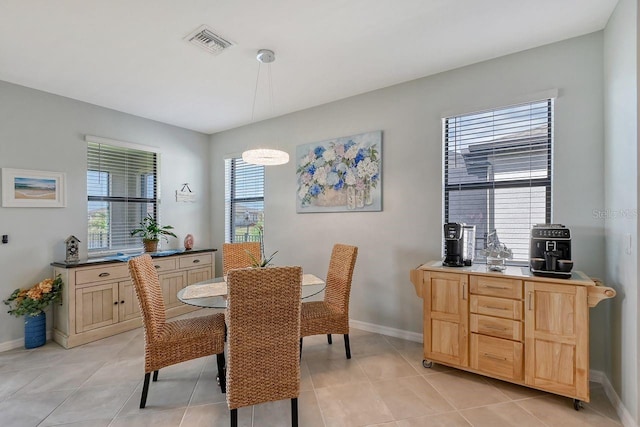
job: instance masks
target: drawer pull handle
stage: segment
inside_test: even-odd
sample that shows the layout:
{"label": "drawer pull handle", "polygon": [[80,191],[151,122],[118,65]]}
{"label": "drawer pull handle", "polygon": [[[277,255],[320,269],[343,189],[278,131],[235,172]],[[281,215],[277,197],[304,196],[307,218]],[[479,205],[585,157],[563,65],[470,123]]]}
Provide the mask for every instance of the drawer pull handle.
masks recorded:
{"label": "drawer pull handle", "polygon": [[494,326],[490,325],[485,325],[485,328],[488,329],[502,331],[506,331],[507,329],[508,328]]}
{"label": "drawer pull handle", "polygon": [[123,300],[119,302],[121,303],[119,304],[123,304],[126,302]]}
{"label": "drawer pull handle", "polygon": [[486,306],[486,308],[496,310],[511,310],[508,308],[492,306]]}
{"label": "drawer pull handle", "polygon": [[491,359],[503,361],[507,361],[507,358],[498,356],[488,353],[486,353],[482,354],[486,357]]}
{"label": "drawer pull handle", "polygon": [[114,305],[118,305],[118,301],[114,301]]}
{"label": "drawer pull handle", "polygon": [[487,285],[486,284],[486,288],[491,289],[508,290],[508,288],[499,286]]}
{"label": "drawer pull handle", "polygon": [[201,261],[199,259],[195,259],[194,261],[193,259],[193,263],[198,263]]}
{"label": "drawer pull handle", "polygon": [[110,276],[110,273],[106,272],[102,272],[104,273],[100,273],[99,276],[100,277],[106,277]]}
{"label": "drawer pull handle", "polygon": [[155,265],[153,266],[157,269],[160,269],[162,267],[159,265]]}
{"label": "drawer pull handle", "polygon": [[528,310],[531,311],[532,309],[532,292],[529,292],[527,296],[528,296]]}

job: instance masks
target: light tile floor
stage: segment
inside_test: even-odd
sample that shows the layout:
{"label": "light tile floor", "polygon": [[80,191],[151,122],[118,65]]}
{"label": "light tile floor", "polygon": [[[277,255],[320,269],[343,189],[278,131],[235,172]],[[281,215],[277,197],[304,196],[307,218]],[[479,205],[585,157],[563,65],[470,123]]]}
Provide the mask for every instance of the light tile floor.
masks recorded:
{"label": "light tile floor", "polygon": [[[342,337],[334,336],[334,345],[327,345],[326,336],[305,337],[301,370],[301,391],[299,399],[300,427],[331,426],[377,426],[396,427],[427,426],[612,426],[621,425],[601,386],[595,383],[591,385],[591,402],[578,412],[573,409],[572,400],[437,365],[430,369],[422,368],[422,344],[353,329],[351,335],[352,360],[345,360]],[[99,427],[134,426],[229,426],[229,414],[225,399],[215,382],[217,370],[214,356],[161,369],[158,382],[151,383],[147,405],[143,411],[138,408],[143,376],[144,339],[142,330],[138,329],[72,349],[66,350],[52,342],[33,350],[16,350],[0,353],[0,425],[8,427],[51,426]],[[281,401],[239,409],[239,425],[245,427],[290,426],[290,401]]]}

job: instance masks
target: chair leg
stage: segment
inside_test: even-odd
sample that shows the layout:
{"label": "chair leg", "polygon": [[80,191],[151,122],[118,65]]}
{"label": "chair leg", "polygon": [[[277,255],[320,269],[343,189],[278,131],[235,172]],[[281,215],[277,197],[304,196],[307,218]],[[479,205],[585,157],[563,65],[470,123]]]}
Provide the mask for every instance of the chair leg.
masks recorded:
{"label": "chair leg", "polygon": [[331,346],[332,342],[332,338],[331,334],[327,334],[328,345],[329,343]]}
{"label": "chair leg", "polygon": [[145,408],[149,386],[150,374],[152,373],[148,372],[150,373],[145,373],[143,387],[140,404],[140,409]]}
{"label": "chair leg", "polygon": [[291,413],[292,427],[298,427],[298,399],[296,398],[292,398],[291,401]]}
{"label": "chair leg", "polygon": [[155,370],[153,373],[153,382],[157,382],[159,370]]}
{"label": "chair leg", "polygon": [[346,357],[347,359],[351,359],[350,345],[349,342],[349,336],[348,334],[344,334],[344,341],[345,345]]}
{"label": "chair leg", "polygon": [[300,348],[299,355],[301,361],[302,353],[303,343],[303,339],[301,336],[300,341],[300,346],[299,346]]}
{"label": "chair leg", "polygon": [[216,355],[217,359],[218,375],[219,383],[221,390],[222,394],[226,393],[226,380],[225,363],[225,359],[224,350],[223,352]]}
{"label": "chair leg", "polygon": [[238,420],[237,409],[231,409],[230,414],[230,418],[231,424],[230,422],[231,427],[237,427],[238,425]]}

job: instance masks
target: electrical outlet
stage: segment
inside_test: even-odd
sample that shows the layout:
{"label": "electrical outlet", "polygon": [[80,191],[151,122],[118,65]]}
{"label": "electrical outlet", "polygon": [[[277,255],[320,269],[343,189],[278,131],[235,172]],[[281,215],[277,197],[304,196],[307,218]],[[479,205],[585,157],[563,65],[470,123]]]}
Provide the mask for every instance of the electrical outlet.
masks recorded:
{"label": "electrical outlet", "polygon": [[8,235],[4,234],[6,235],[2,235],[2,242],[3,244],[7,244],[8,242]]}

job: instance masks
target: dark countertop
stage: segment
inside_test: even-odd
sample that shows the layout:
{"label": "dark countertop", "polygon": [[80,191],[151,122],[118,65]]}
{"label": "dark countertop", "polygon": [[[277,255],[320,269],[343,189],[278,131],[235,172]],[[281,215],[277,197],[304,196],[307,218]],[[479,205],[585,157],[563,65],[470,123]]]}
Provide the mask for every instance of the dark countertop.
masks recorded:
{"label": "dark countertop", "polygon": [[[138,253],[126,254],[117,254],[104,257],[88,258],[83,259],[77,262],[69,263],[62,261],[56,261],[49,264],[52,266],[62,268],[72,268],[88,266],[108,264],[126,262],[132,257],[142,254],[142,252]],[[214,252],[218,250],[213,248],[209,248],[207,249],[195,249],[187,250],[183,249],[165,250],[152,253],[149,253],[152,258],[161,258],[174,256],[195,254],[209,252]]]}

